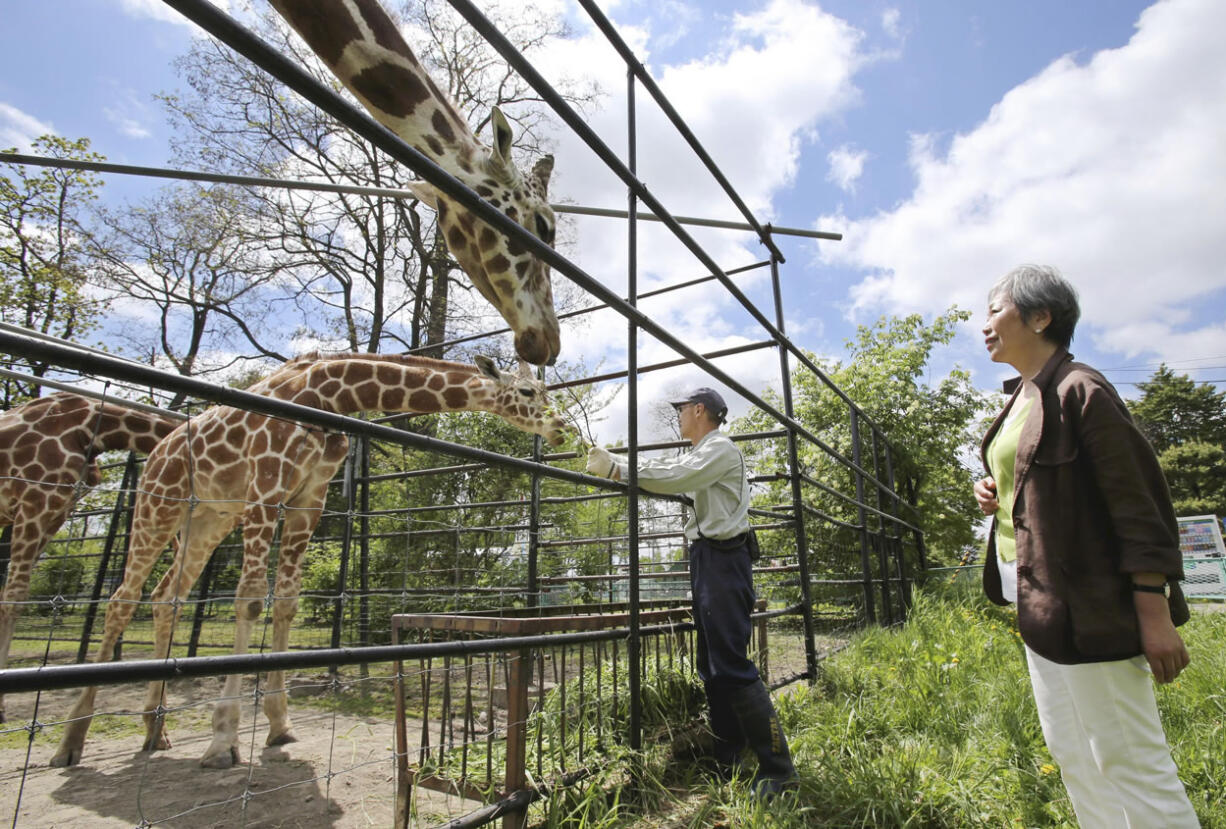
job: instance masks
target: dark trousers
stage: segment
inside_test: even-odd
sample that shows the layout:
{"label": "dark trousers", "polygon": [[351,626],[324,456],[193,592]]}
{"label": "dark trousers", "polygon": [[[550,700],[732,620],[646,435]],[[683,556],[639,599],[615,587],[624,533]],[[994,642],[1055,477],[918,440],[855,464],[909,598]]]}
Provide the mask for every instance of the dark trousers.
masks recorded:
{"label": "dark trousers", "polygon": [[692,612],[697,631],[697,671],[708,687],[715,685],[731,689],[749,684],[759,679],[759,672],[747,654],[752,631],[751,619],[755,598],[749,552],[745,545],[726,550],[717,548],[706,539],[700,538],[690,544],[690,575],[692,595]]}

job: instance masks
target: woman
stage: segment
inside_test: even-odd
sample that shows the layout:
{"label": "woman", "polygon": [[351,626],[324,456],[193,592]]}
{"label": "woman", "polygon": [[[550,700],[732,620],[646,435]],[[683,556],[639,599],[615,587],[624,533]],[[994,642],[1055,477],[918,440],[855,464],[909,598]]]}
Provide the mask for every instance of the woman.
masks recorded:
{"label": "woman", "polygon": [[1010,364],[1021,376],[1005,384],[1010,399],[985,436],[981,449],[988,475],[974,485],[975,496],[983,513],[994,516],[984,570],[984,589],[995,604],[1018,603],[1018,622],[1045,741],[1058,764],[1081,827],[1194,827],[1199,825],[1174,765],[1160,721],[1150,677],[1163,684],[1174,680],[1190,660],[1177,628],[1189,615],[1177,581],[1183,577],[1176,522],[1167,487],[1154,453],[1111,384],[1093,368],[1074,362],[1067,350],[1080,314],[1075,289],[1052,268],[1026,265],[1013,270],[993,285],[983,332],[991,360]]}

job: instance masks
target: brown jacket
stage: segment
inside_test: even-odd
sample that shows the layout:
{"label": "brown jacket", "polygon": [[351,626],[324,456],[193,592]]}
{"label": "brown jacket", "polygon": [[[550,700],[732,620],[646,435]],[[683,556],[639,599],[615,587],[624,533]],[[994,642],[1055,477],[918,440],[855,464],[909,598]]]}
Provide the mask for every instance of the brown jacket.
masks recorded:
{"label": "brown jacket", "polygon": [[[1016,538],[1020,634],[1030,649],[1057,663],[1070,664],[1125,659],[1142,653],[1131,588],[1131,572],[1159,572],[1171,579],[1170,608],[1176,625],[1188,620],[1187,606],[1176,580],[1184,578],[1177,525],[1167,486],[1152,448],[1134,424],[1124,404],[1110,383],[1094,369],[1076,362],[1061,348],[1033,379],[1042,404],[1031,407],[1019,437],[1015,474],[1013,516]],[[990,532],[983,579],[985,592],[991,601],[1005,605],[995,553],[995,519]],[[1020,377],[1005,384],[1012,396],[983,439],[981,451],[987,469],[986,449],[1022,390]]]}

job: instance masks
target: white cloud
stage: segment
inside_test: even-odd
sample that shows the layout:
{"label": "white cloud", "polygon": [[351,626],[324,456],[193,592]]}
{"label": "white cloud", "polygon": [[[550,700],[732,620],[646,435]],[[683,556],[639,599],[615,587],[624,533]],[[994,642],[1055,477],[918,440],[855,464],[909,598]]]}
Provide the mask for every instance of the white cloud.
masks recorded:
{"label": "white cloud", "polygon": [[881,19],[881,25],[884,32],[890,37],[894,39],[899,39],[902,33],[900,26],[901,13],[899,9],[895,8],[889,8],[882,12]]}
{"label": "white cloud", "polygon": [[56,133],[55,127],[7,103],[0,102],[0,148],[14,147],[20,152],[28,154],[31,150],[31,144],[34,139],[46,134]]}
{"label": "white cloud", "polygon": [[952,303],[978,310],[992,280],[1020,261],[1055,263],[1080,288],[1085,322],[1099,347],[1129,354],[1151,351],[1173,359],[1194,348],[1200,353],[1226,353],[1226,324],[1214,323],[1189,331],[1188,310],[1226,287],[1226,234],[1221,230],[1226,200],[1226,57],[1217,35],[1226,25],[1226,5],[1214,0],[1166,0],[1145,11],[1128,45],[1098,52],[1084,66],[1065,56],[1005,95],[974,130],[954,136],[942,153],[938,136],[914,136],[910,159],[917,181],[913,195],[894,210],[858,220],[839,215],[821,217],[818,225],[843,231],[844,242],[820,247],[822,259],[866,273],[851,295],[857,309],[888,312],[937,311]]}
{"label": "white cloud", "polygon": [[[844,111],[859,99],[853,76],[871,59],[862,50],[863,33],[802,0],[773,0],[760,10],[722,20],[727,29],[709,52],[679,65],[655,61],[649,47],[657,42],[650,27],[618,24],[620,34],[646,64],[674,106],[751,210],[768,220],[773,198],[794,181],[801,148],[815,139],[818,124]],[[638,176],[672,214],[742,220],[733,204],[640,86],[636,91]],[[760,339],[762,330],[722,287],[706,285],[644,301],[642,311],[700,353]],[[587,117],[591,127],[621,159],[627,158],[625,65],[599,34],[581,30],[581,36],[560,44],[537,64],[549,78],[583,67],[605,90],[602,106]],[[574,135],[559,134],[551,197],[587,206],[626,208],[626,188]],[[564,219],[575,224],[576,249],[567,253],[589,274],[624,296],[628,261],[625,222],[584,217]],[[639,225],[639,291],[702,276],[706,269],[694,255],[656,223]],[[604,311],[579,332],[564,335],[563,357],[572,347],[592,363],[604,356],[607,371],[624,366],[627,328],[620,315]],[[724,271],[763,258],[760,244],[747,232],[687,229]],[[732,376],[755,392],[777,383],[778,356],[764,350],[721,361]],[[714,383],[701,372],[688,367],[643,376],[639,399],[645,407],[671,387]],[[672,350],[644,336],[638,357],[641,364],[677,358]],[[625,401],[620,396],[608,413],[607,438],[624,432]],[[738,285],[751,286],[767,279],[764,270],[734,278]],[[743,411],[729,396],[733,415]]]}
{"label": "white cloud", "polygon": [[132,139],[146,139],[154,133],[148,126],[153,116],[148,107],[137,99],[135,93],[130,90],[114,90],[110,99],[113,103],[102,108],[102,112],[115,129]]}
{"label": "white cloud", "polygon": [[827,174],[827,180],[835,184],[845,192],[854,192],[856,182],[860,177],[863,171],[864,164],[868,156],[866,151],[854,149],[851,145],[843,145],[830,152],[827,157],[830,168]]}

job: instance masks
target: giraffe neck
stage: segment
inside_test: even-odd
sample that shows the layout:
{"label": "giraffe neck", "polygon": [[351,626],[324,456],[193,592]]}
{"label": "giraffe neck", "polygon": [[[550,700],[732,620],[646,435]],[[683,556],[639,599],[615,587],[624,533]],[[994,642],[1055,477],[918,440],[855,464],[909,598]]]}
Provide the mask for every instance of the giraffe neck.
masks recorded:
{"label": "giraffe neck", "polygon": [[471,172],[484,150],[453,103],[426,72],[405,42],[397,27],[376,0],[345,0],[336,3],[325,0],[270,0],[275,9],[296,30],[333,73],[380,122],[445,169]]}
{"label": "giraffe neck", "polygon": [[96,452],[127,449],[148,455],[158,442],[176,428],[182,421],[112,404],[93,406],[84,424],[92,436],[92,449]]}
{"label": "giraffe neck", "polygon": [[267,391],[272,396],[340,414],[350,414],[369,411],[427,413],[450,411],[484,411],[497,413],[492,381],[482,375],[473,366],[424,358],[385,355],[360,355],[352,357],[327,359],[309,363],[301,370],[277,371]]}

